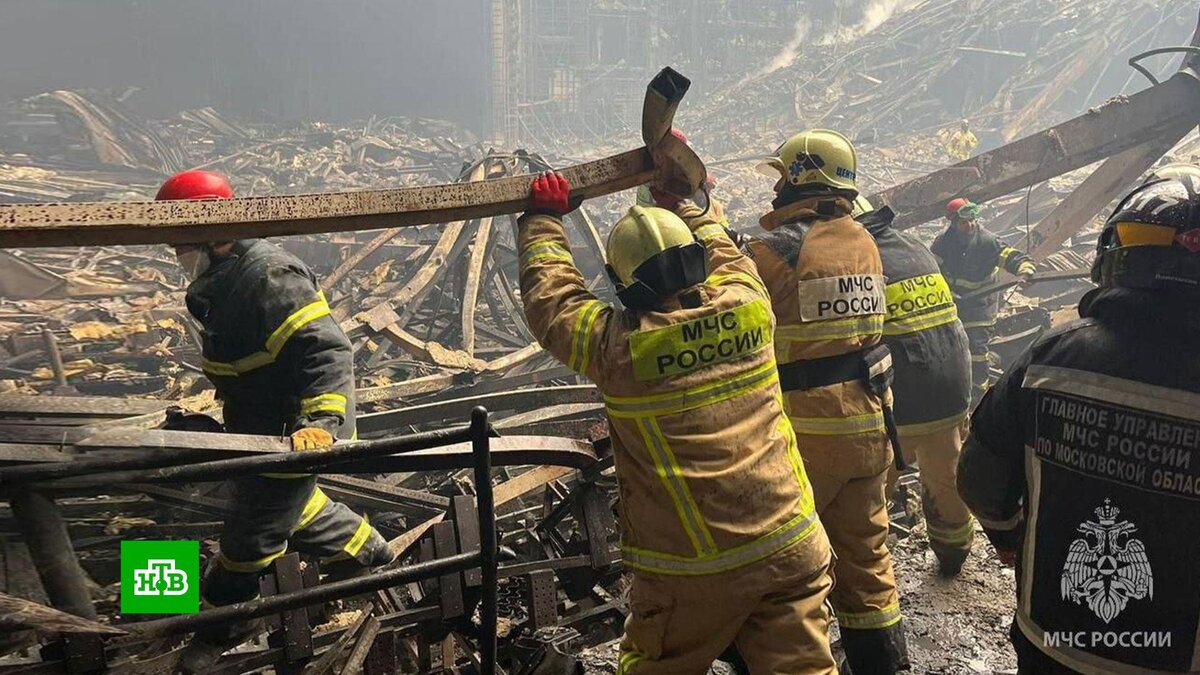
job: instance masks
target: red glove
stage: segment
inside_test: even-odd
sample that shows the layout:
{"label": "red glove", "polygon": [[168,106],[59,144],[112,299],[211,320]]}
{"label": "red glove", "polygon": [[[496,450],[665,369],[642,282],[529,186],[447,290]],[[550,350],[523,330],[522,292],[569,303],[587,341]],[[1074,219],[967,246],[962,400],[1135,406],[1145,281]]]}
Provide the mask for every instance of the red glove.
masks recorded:
{"label": "red glove", "polygon": [[548,171],[536,177],[532,184],[529,212],[542,213],[560,217],[575,209],[569,203],[570,192],[570,186],[568,181],[560,172]]}
{"label": "red glove", "polygon": [[659,190],[653,187],[649,187],[650,193],[658,207],[674,211],[683,198],[667,192]]}
{"label": "red glove", "polygon": [[[688,198],[685,196],[679,196],[650,187],[650,192],[657,206],[670,210],[674,210],[683,199]],[[684,132],[676,127],[672,127],[670,131],[671,135],[685,144],[690,145],[688,138]],[[706,176],[706,187],[710,192],[716,183],[711,176]]]}

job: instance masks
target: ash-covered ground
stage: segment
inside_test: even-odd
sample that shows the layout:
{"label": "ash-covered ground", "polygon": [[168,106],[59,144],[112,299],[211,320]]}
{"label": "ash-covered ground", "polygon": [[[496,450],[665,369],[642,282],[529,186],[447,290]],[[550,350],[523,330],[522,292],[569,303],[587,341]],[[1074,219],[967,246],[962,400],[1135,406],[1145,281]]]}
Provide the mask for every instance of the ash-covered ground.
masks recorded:
{"label": "ash-covered ground", "polygon": [[[953,579],[939,577],[936,559],[925,537],[924,524],[920,522],[906,539],[891,538],[890,544],[899,583],[913,674],[925,675],[1016,674],[1016,660],[1007,637],[1015,606],[1014,571],[1002,566],[982,532],[978,532],[974,550],[959,576]],[[612,675],[617,671],[618,643],[614,641],[585,651],[581,656],[587,674]],[[734,670],[718,661],[709,675],[736,675]]]}

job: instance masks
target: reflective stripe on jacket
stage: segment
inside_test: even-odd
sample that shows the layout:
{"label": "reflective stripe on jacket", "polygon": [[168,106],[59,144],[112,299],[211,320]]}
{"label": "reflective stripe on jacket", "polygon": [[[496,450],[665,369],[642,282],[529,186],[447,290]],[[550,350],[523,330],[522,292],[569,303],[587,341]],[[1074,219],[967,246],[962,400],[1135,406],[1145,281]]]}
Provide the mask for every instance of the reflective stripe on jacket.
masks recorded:
{"label": "reflective stripe on jacket", "polygon": [[897,425],[906,432],[916,434],[929,433],[960,424],[969,410],[971,389],[970,356],[967,337],[961,325],[952,293],[932,253],[917,240],[893,229],[890,224],[895,215],[888,207],[858,217],[875,239],[888,282],[885,294],[888,308],[882,336],[892,355],[895,377],[892,387]]}
{"label": "reflective stripe on jacket", "polygon": [[[870,234],[849,215],[820,216],[803,202],[786,207],[789,219],[761,237],[749,239],[743,248],[749,253],[769,291],[777,320],[775,352],[779,363],[791,363],[857,352],[881,343],[886,301],[882,263],[875,243]],[[785,392],[786,407],[796,432],[804,436],[802,451],[807,461],[824,462],[816,456],[837,454],[849,475],[874,475],[892,460],[884,424],[883,401],[857,380],[809,390]],[[848,202],[842,201],[841,214],[849,211]]]}
{"label": "reflective stripe on jacket", "polygon": [[[1014,275],[1033,270],[1034,263],[1026,254],[1015,248],[1003,244],[994,235],[979,227],[969,233],[962,233],[953,224],[935,239],[931,248],[952,291],[961,297],[995,282],[1002,267]],[[999,307],[999,292],[965,300],[959,300],[957,304],[960,318],[965,328],[969,328],[994,325]]]}
{"label": "reflective stripe on jacket", "polygon": [[232,433],[286,435],[300,428],[318,426],[345,440],[352,436],[354,425],[354,389],[352,355],[349,340],[330,315],[330,309],[311,270],[300,260],[272,243],[261,240],[237,241],[230,257],[215,261],[210,269],[189,286],[186,299],[189,310],[202,326],[204,369],[223,402],[225,427]]}
{"label": "reflective stripe on jacket", "polygon": [[723,227],[687,203],[680,210],[707,249],[710,274],[705,283],[691,290],[687,309],[675,301],[661,311],[633,312],[609,305],[591,294],[572,260],[560,219],[528,214],[519,221],[522,299],[532,332],[552,355],[595,382],[605,397],[616,460],[624,563],[635,570],[675,575],[711,574],[748,565],[809,537],[819,527],[811,490],[791,427],[784,416],[772,344],[774,322],[766,292],[752,264],[734,246]]}
{"label": "reflective stripe on jacket", "polygon": [[972,431],[959,464],[959,491],[998,548],[1019,551],[1016,625],[1031,644],[1057,666],[1035,669],[1044,672],[1135,673],[1200,672],[1200,580],[1195,573],[1195,561],[1200,558],[1200,360],[1193,355],[1200,331],[1194,296],[1172,298],[1162,292],[1107,288],[1090,292],[1080,304],[1082,320],[1046,334],[1027,351],[981,401],[972,418]]}

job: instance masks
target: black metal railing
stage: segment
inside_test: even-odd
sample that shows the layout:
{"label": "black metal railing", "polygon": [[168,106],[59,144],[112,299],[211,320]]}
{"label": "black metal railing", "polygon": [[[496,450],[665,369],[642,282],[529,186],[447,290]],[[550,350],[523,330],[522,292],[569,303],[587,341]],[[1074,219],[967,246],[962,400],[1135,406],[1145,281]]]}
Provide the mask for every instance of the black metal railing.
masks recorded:
{"label": "black metal railing", "polygon": [[251,619],[453,573],[479,569],[482,577],[480,613],[480,671],[485,675],[494,675],[496,665],[497,631],[498,548],[491,476],[490,427],[486,408],[473,408],[469,425],[393,438],[342,444],[320,452],[274,453],[189,464],[161,465],[171,457],[126,457],[83,459],[61,464],[12,467],[4,470],[0,489],[12,488],[19,493],[66,488],[73,489],[152,481],[204,481],[271,472],[313,472],[319,470],[353,473],[357,462],[457,443],[471,443],[480,549],[352,578],[206,610],[194,614],[173,616],[149,621],[116,624],[129,633],[108,643],[117,646],[160,636],[189,632],[215,624]]}

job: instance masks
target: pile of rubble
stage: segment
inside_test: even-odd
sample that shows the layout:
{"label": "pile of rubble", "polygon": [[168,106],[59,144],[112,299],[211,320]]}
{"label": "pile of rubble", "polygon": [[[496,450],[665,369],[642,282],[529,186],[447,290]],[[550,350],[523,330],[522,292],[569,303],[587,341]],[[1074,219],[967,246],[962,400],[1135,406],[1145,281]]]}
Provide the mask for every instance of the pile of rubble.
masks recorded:
{"label": "pile of rubble", "polygon": [[[184,112],[178,120],[157,123],[139,119],[115,101],[102,96],[60,91],[19,102],[0,112],[0,198],[18,201],[150,198],[167,172],[194,165],[228,172],[240,194],[323,191],[473,181],[545,170],[550,164],[534,154],[487,151],[477,144],[459,146],[447,136],[470,139],[470,135],[435,121],[395,118],[370,120],[361,127],[334,129],[321,123],[287,130],[239,125],[209,109]],[[362,405],[388,400],[393,406],[470,382],[524,375],[530,383],[565,376],[533,343],[518,305],[513,218],[479,220],[375,233],[283,238],[281,242],[315,267],[322,278],[336,316],[355,341]],[[36,249],[5,252],[0,284],[0,392],[48,393],[69,387],[79,393],[181,399],[199,394],[206,384],[199,374],[198,333],[181,300],[186,283],[167,247],[105,247],[98,250]],[[602,273],[601,235],[583,209],[570,219],[582,248],[581,265],[594,276]]]}
{"label": "pile of rubble", "polygon": [[[1120,65],[1126,58],[1151,47],[1185,43],[1194,22],[1194,7],[1166,0],[1132,3],[1117,0],[1049,2],[1042,0],[981,0],[965,3],[955,0],[928,0],[924,2],[875,3],[901,9],[880,25],[868,10],[861,26],[829,28],[800,16],[795,28],[797,38],[765,66],[710,96],[684,120],[701,145],[717,157],[736,156],[751,148],[772,148],[800,127],[836,128],[863,145],[884,145],[902,152],[906,170],[922,172],[943,164],[940,147],[900,147],[908,134],[932,134],[941,127],[966,117],[984,138],[985,148],[1012,140],[1095,105],[1108,96],[1141,88],[1140,75]],[[1156,72],[1170,72],[1172,63],[1152,62]]]}
{"label": "pile of rubble", "polygon": [[[620,635],[624,602],[611,503],[615,498],[598,395],[534,344],[519,306],[514,220],[506,216],[356,235],[289,237],[280,241],[316,267],[336,318],[353,340],[357,368],[360,437],[385,439],[460,425],[475,404],[488,406],[497,432],[495,510],[502,545],[515,557],[499,571],[501,659],[516,671],[547,658],[570,659],[585,647],[611,641]],[[113,447],[108,433],[133,434],[120,442],[195,462],[239,456],[169,432],[139,431],[162,423],[169,405],[214,413],[220,408],[199,368],[198,332],[181,301],[186,284],[167,247],[103,247],[98,250],[40,249],[6,251],[0,281],[0,394],[41,394],[36,398],[0,396],[0,465],[63,462],[88,447]],[[0,191],[14,200],[148,198],[168,171],[194,163],[228,172],[242,194],[260,194],[284,186],[291,192],[474,181],[546,170],[550,164],[536,155],[458,146],[441,135],[451,129],[425,120],[376,119],[357,129],[246,127],[211,112],[194,110],[169,123],[139,120],[113,100],[58,91],[19,103],[0,116],[6,175],[34,178],[0,183]],[[472,618],[481,599],[477,573],[449,576],[336,603],[331,612],[312,607],[300,626],[276,619],[271,639],[227,656],[218,672],[244,672],[253,663],[308,666],[315,672],[431,670],[482,658]],[[150,478],[135,485],[115,480],[102,496],[60,502],[64,525],[93,590],[97,614],[120,620],[116,591],[119,575],[115,543],[124,538],[202,538],[208,556],[229,506],[219,482],[159,483]],[[326,493],[370,514],[407,563],[420,563],[469,546],[473,485],[464,470],[446,470],[448,459],[436,458],[404,470],[322,476]],[[4,672],[42,659],[55,668],[63,653],[33,649],[37,631],[62,625],[63,615],[45,616],[16,598],[49,604],[13,511],[0,508],[0,604],[24,618],[15,625],[35,628],[8,636],[2,650],[14,654]],[[121,671],[156,672],[168,667],[178,640],[142,638],[87,652]],[[582,268],[601,287],[601,239],[588,213],[579,210],[570,220]],[[269,577],[263,594],[284,593],[287,580],[309,574],[297,561],[283,561]],[[89,623],[72,630],[100,631]],[[90,188],[65,194],[84,181]]]}

